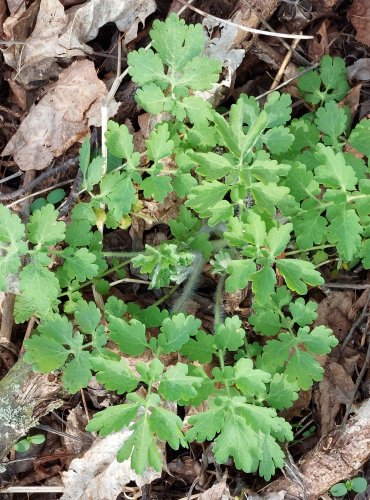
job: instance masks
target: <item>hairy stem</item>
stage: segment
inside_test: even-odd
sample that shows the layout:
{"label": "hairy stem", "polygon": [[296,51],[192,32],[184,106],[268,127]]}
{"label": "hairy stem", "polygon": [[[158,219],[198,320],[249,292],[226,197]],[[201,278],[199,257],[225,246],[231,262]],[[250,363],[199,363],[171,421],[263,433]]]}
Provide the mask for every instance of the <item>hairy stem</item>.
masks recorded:
{"label": "hairy stem", "polygon": [[195,290],[200,279],[203,266],[204,260],[201,254],[198,252],[195,256],[192,266],[192,269],[188,279],[180,296],[175,302],[172,308],[172,313],[178,312],[183,310],[191,296]]}
{"label": "hairy stem", "polygon": [[222,312],[223,308],[222,305],[224,286],[225,280],[225,276],[220,276],[217,284],[215,296],[215,304],[214,317],[214,321],[215,325],[216,325],[222,321]]}

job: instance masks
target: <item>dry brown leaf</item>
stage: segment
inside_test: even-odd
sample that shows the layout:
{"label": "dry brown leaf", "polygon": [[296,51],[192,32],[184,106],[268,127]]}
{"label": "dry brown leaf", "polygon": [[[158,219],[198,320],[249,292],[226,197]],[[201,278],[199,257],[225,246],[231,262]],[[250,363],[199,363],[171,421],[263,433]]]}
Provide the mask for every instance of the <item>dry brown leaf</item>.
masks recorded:
{"label": "dry brown leaf", "polygon": [[[86,436],[85,428],[88,422],[86,415],[82,408],[80,404],[79,404],[70,411],[68,416],[66,425],[65,432],[70,435],[79,438],[79,440],[70,438],[68,437],[64,437],[64,441],[66,449],[69,453],[73,454],[77,454],[84,450],[89,444],[89,440]],[[91,433],[87,435],[91,438]]]}
{"label": "dry brown leaf", "polygon": [[370,58],[362,58],[358,60],[352,65],[347,67],[348,75],[351,81],[370,81]]}
{"label": "dry brown leaf", "polygon": [[76,56],[81,56],[91,52],[92,48],[85,44],[97,36],[99,28],[110,22],[114,22],[120,32],[125,32],[125,38],[126,44],[137,36],[138,23],[143,23],[148,16],[156,10],[155,0],[93,0],[73,7],[65,11],[59,0],[41,0],[36,26],[24,45],[13,45],[4,51],[4,58],[6,63],[17,71],[17,81],[26,87],[33,88],[39,86],[42,82],[58,75],[62,69],[57,62],[60,58],[65,62]]}
{"label": "dry brown leaf", "polygon": [[336,425],[335,419],[339,412],[341,405],[346,405],[350,404],[354,389],[354,383],[352,379],[341,365],[331,360],[330,359],[325,367],[325,374],[323,379],[320,383],[314,395],[315,401],[318,407],[320,415],[320,432],[323,437],[334,429]]}
{"label": "dry brown leaf", "polygon": [[314,326],[324,325],[332,329],[336,337],[341,341],[345,338],[351,327],[351,322],[347,319],[353,303],[353,293],[350,291],[336,291],[331,293],[319,303],[318,310],[318,316],[314,323]]}
{"label": "dry brown leaf", "polygon": [[352,119],[353,120],[354,119],[358,109],[361,94],[361,90],[362,84],[360,83],[351,88],[351,89],[343,100],[340,104],[344,103],[343,104],[349,107]]}
{"label": "dry brown leaf", "polygon": [[220,483],[216,484],[209,489],[202,493],[198,498],[200,500],[227,500],[231,499],[230,492],[228,486],[226,485],[227,473],[225,473]]}
{"label": "dry brown leaf", "polygon": [[220,83],[215,84],[211,90],[197,93],[204,96],[213,106],[217,106],[222,101],[229,96],[233,89],[236,71],[244,59],[245,53],[244,49],[234,48],[239,30],[235,27],[228,24],[222,24],[210,18],[205,18],[203,24],[210,34],[218,28],[220,34],[218,37],[214,37],[208,42],[205,53],[208,57],[218,59],[222,64],[224,77]]}
{"label": "dry brown leaf", "polygon": [[116,455],[118,451],[131,434],[126,428],[121,431],[110,435],[103,439],[97,438],[95,442],[82,458],[74,459],[71,463],[67,472],[62,473],[62,478],[65,489],[61,500],[109,500],[117,498],[127,484],[132,481],[139,486],[151,483],[155,479],[159,478],[162,474],[149,469],[139,477],[131,468],[129,459],[119,464],[116,459]]}
{"label": "dry brown leaf", "polygon": [[25,1],[23,0],[7,0],[7,5],[10,13],[13,14],[22,10],[25,10]]}
{"label": "dry brown leaf", "polygon": [[239,290],[235,292],[225,292],[224,295],[224,301],[223,306],[225,311],[229,314],[234,314],[236,310],[237,311],[240,311],[240,305],[244,300],[246,297],[248,293],[248,288],[244,288],[246,289]]}
{"label": "dry brown leaf", "polygon": [[327,33],[329,22],[326,18],[315,34],[313,39],[308,42],[308,53],[313,61],[319,61],[324,55],[329,53],[329,49],[328,32]]}
{"label": "dry brown leaf", "polygon": [[[27,10],[25,10],[25,4],[24,4],[10,16],[6,20],[4,23],[4,32],[8,40],[15,40],[18,42],[24,42],[31,34],[34,28],[39,10],[40,0],[37,0],[31,4]],[[18,45],[18,47],[21,51],[22,45]]]}
{"label": "dry brown leaf", "polygon": [[[59,156],[70,147],[88,134],[90,125],[100,126],[101,105],[107,91],[104,83],[97,77],[93,62],[86,60],[81,60],[75,62],[61,73],[59,80],[49,88],[48,92],[37,105],[32,106],[29,113],[2,152],[2,156],[13,155],[15,161],[23,171],[32,169],[41,170],[50,165],[54,158]],[[113,116],[117,108],[117,103],[113,102],[109,115]]]}
{"label": "dry brown leaf", "polygon": [[356,40],[369,46],[370,46],[370,32],[369,28],[370,8],[370,0],[354,0],[348,12],[348,16],[351,23],[356,30]]}
{"label": "dry brown leaf", "polygon": [[167,464],[167,468],[170,473],[177,478],[179,478],[188,484],[192,484],[197,478],[199,484],[199,480],[202,472],[202,468],[199,462],[195,458],[188,456],[182,456],[178,457]]}

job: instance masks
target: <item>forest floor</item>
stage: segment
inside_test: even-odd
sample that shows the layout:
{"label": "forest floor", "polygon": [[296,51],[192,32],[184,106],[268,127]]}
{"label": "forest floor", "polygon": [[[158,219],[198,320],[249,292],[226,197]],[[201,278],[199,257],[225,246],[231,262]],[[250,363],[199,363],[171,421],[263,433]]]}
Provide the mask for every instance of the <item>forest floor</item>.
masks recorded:
{"label": "forest floor", "polygon": [[[128,77],[116,79],[126,67],[127,53],[147,45],[152,24],[155,19],[164,20],[170,12],[180,12],[187,23],[215,22],[215,17],[252,28],[280,33],[312,35],[311,39],[289,39],[249,33],[240,29],[227,46],[229,57],[224,63],[224,75],[229,75],[221,105],[227,108],[243,93],[258,97],[274,88],[292,94],[294,117],[308,111],[297,89],[296,77],[303,69],[315,67],[326,54],[343,58],[347,66],[350,89],[343,102],[349,106],[354,124],[370,116],[370,0],[198,0],[193,2],[194,9],[177,0],[138,1],[122,0],[0,0],[0,152],[0,203],[13,207],[25,220],[50,192],[49,202],[67,207],[62,216],[67,219],[75,198],[70,193],[78,187],[77,158],[82,139],[91,133],[91,145],[101,147],[100,110],[108,88],[118,83],[110,115],[117,122],[128,126],[139,145],[147,136],[148,120],[134,100],[136,87]],[[320,269],[329,286],[310,290],[310,297],[318,303],[318,323],[331,328],[340,345],[320,362],[326,371],[323,380],[304,392],[284,416],[293,426],[295,439],[290,445],[285,477],[280,472],[268,483],[256,475],[239,472],[232,463],[220,466],[213,463],[211,451],[206,446],[167,452],[167,464],[162,476],[143,486],[130,480],[118,498],[167,499],[237,499],[330,498],[328,472],[335,468],[339,454],[346,464],[340,473],[343,480],[359,475],[370,482],[370,418],[355,425],[349,418],[353,405],[365,411],[370,397],[369,274],[359,264],[350,270],[336,269],[329,264]],[[60,478],[73,459],[88,451],[80,447],[87,410],[93,413],[118,400],[117,396],[97,386],[64,397],[62,406],[41,416],[36,433],[44,432],[47,440],[22,452],[11,451],[6,460],[11,460],[6,473],[0,474],[0,494],[6,499],[30,498],[34,499],[73,498]],[[179,202],[170,196],[161,205],[144,198],[147,220],[158,220],[155,224],[139,219],[128,229],[117,229],[105,235],[105,249],[143,248],[145,243],[155,244],[168,238],[167,221],[178,212]],[[1,293],[0,380],[18,362],[23,340],[29,336],[34,323],[15,324],[12,317],[13,295]],[[143,284],[117,283],[112,291],[123,300],[149,305],[157,301],[159,296]],[[211,322],[208,312],[213,304],[214,282],[205,275],[202,285],[192,296],[192,307],[205,326]],[[327,493],[306,495],[301,487],[302,477],[322,478]],[[228,295],[227,312],[242,314],[248,302],[247,294]],[[55,88],[55,82],[66,68],[70,69],[71,92]],[[102,486],[104,493],[90,496],[86,492],[74,498],[116,498],[115,490],[109,491],[109,486]],[[356,432],[354,440],[339,445],[335,433],[339,428],[342,433]],[[365,499],[370,497],[370,486],[367,493],[348,492],[347,498]],[[84,14],[76,23],[75,11],[85,8]],[[44,97],[52,96],[43,107],[37,105]],[[359,451],[361,441],[366,443],[366,450]],[[77,91],[89,87],[90,95]],[[141,276],[132,274],[133,281]]]}

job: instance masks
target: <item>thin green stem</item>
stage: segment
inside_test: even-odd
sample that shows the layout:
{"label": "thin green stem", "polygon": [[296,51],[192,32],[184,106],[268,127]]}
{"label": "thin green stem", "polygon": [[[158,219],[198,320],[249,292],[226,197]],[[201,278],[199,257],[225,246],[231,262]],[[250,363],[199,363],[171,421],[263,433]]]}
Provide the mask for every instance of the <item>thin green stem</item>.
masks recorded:
{"label": "thin green stem", "polygon": [[70,294],[88,286],[93,285],[96,279],[100,279],[113,273],[118,270],[127,265],[131,262],[131,259],[129,259],[125,261],[120,263],[120,264],[109,269],[93,280],[89,280],[84,283],[76,289],[70,290],[59,295],[59,297],[65,296],[69,296]]}
{"label": "thin green stem", "polygon": [[156,307],[160,305],[171,297],[177,290],[180,286],[182,284],[177,284],[171,288],[165,295],[153,303],[152,306]]}
{"label": "thin green stem", "polygon": [[[217,353],[220,363],[220,367],[222,372],[223,372],[225,368],[225,364],[224,359],[225,354],[224,350],[220,349],[219,349]],[[225,386],[227,393],[230,399],[232,397],[231,395],[230,388],[228,380],[224,379],[223,382]]]}
{"label": "thin green stem", "polygon": [[101,252],[101,253],[104,257],[117,258],[123,258],[134,257],[140,254],[142,252],[112,252],[109,251],[105,252]]}
{"label": "thin green stem", "polygon": [[195,256],[190,276],[189,276],[180,297],[178,298],[173,306],[172,311],[173,313],[178,312],[183,310],[187,303],[197,286],[199,280],[201,276],[204,263],[203,257],[200,253]]}
{"label": "thin green stem", "polygon": [[314,269],[318,269],[318,268],[323,266],[327,264],[329,264],[335,262],[339,260],[338,258],[333,258],[335,259],[329,259],[320,263],[314,267],[316,268]]}
{"label": "thin green stem", "polygon": [[329,248],[335,248],[335,245],[318,245],[320,246],[316,246],[303,250],[299,250],[289,251],[285,253],[285,256],[289,256],[307,252],[318,250],[321,250]]}

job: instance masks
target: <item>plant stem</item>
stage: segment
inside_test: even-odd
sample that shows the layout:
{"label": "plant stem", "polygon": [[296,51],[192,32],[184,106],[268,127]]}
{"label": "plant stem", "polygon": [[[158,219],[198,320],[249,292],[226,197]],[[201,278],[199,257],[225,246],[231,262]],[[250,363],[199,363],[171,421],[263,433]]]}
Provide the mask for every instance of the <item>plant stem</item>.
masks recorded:
{"label": "plant stem", "polygon": [[335,248],[335,245],[318,245],[320,246],[315,246],[308,249],[302,250],[298,250],[290,251],[285,253],[285,256],[289,256],[294,255],[301,253],[324,249],[329,248]]}
{"label": "plant stem", "polygon": [[219,323],[221,323],[221,319],[222,303],[224,287],[225,280],[225,276],[220,276],[217,284],[215,296],[215,304],[214,321],[215,325]]}
{"label": "plant stem", "polygon": [[197,253],[192,264],[192,268],[191,273],[185,285],[181,295],[175,302],[172,309],[172,313],[178,312],[183,310],[194,291],[201,276],[204,260],[201,254]]}
{"label": "plant stem", "polygon": [[59,295],[59,297],[63,296],[67,296],[74,292],[93,284],[96,279],[100,279],[114,272],[127,265],[131,262],[131,259],[129,259],[125,261],[120,263],[120,264],[109,269],[103,273],[98,277],[97,277],[93,280],[89,280],[82,284],[78,288],[71,290],[70,290]]}
{"label": "plant stem", "polygon": [[104,257],[117,258],[123,258],[134,257],[141,253],[142,252],[112,252],[106,251],[108,252],[101,252],[101,253]]}
{"label": "plant stem", "polygon": [[338,261],[339,259],[337,258],[333,258],[335,259],[329,259],[322,262],[316,265],[315,268],[316,269],[323,266],[324,265],[334,262]]}
{"label": "plant stem", "polygon": [[180,286],[182,284],[177,284],[171,288],[165,295],[153,303],[153,304],[151,305],[155,307],[160,305],[172,296],[177,290]]}

